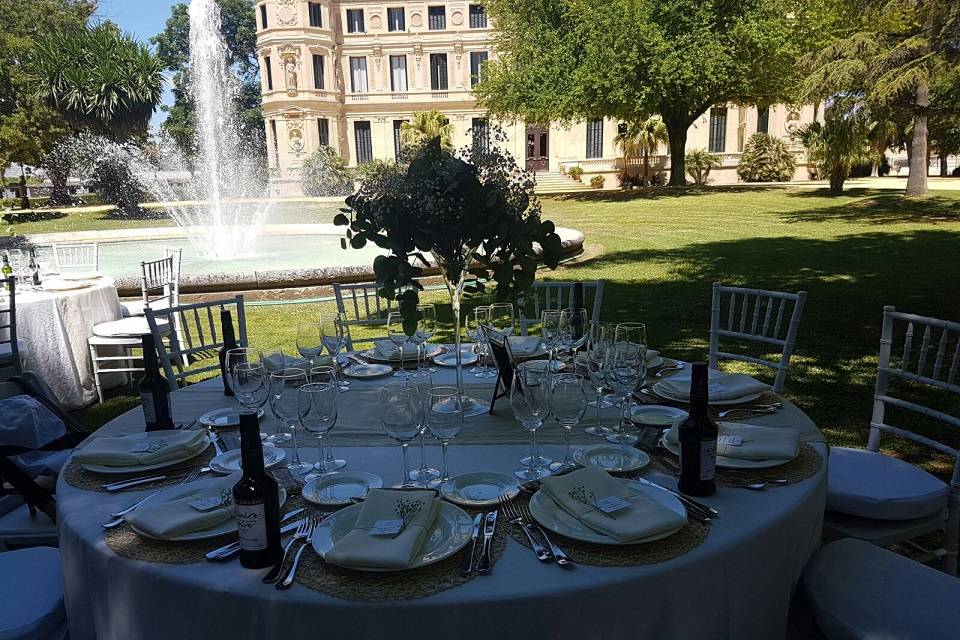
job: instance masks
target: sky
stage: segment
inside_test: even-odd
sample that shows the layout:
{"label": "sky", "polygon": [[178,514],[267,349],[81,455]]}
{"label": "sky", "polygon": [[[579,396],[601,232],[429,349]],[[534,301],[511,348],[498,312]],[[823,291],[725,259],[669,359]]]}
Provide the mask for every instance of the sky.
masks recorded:
{"label": "sky", "polygon": [[[163,30],[166,20],[170,14],[170,9],[173,5],[185,0],[99,0],[98,7],[95,17],[104,20],[109,20],[119,25],[122,30],[132,34],[145,43],[149,45],[149,38]],[[161,103],[170,105],[173,101],[169,78],[167,78],[166,88]],[[157,125],[165,119],[165,114],[158,109],[152,120],[152,125]]]}

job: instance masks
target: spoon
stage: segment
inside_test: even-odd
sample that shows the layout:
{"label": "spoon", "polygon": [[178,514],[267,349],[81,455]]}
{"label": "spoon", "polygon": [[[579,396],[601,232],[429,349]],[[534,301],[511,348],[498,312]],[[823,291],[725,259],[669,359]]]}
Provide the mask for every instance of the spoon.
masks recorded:
{"label": "spoon", "polygon": [[675,371],[679,371],[685,368],[685,363],[679,362],[674,365],[661,367],[654,375],[654,377],[659,378],[663,377],[664,374]]}
{"label": "spoon", "polygon": [[782,404],[778,403],[776,404],[763,406],[749,407],[742,407],[725,410],[716,413],[716,417],[722,419],[731,414],[740,412],[760,415],[776,413],[778,411],[782,408]]}

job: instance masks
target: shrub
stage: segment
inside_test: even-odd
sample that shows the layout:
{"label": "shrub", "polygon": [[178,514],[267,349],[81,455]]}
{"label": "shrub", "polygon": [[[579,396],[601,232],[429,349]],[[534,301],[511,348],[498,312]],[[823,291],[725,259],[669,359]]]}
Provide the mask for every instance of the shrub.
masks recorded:
{"label": "shrub", "polygon": [[601,189],[604,187],[606,179],[603,175],[598,175],[593,177],[590,181],[590,186],[595,189]]}
{"label": "shrub", "polygon": [[308,196],[321,197],[346,196],[353,192],[353,177],[344,160],[334,149],[328,146],[322,146],[317,151],[310,155],[304,163],[302,171],[302,183],[304,194]]}
{"label": "shrub", "polygon": [[696,185],[703,185],[707,184],[709,173],[714,168],[720,167],[722,162],[719,156],[711,153],[704,149],[692,149],[685,155],[686,170],[693,180]]}
{"label": "shrub", "polygon": [[952,170],[951,175],[953,177],[960,177],[960,165]]}
{"label": "shrub", "polygon": [[125,216],[138,216],[143,213],[139,205],[143,197],[145,189],[141,182],[131,169],[129,158],[125,153],[118,152],[114,153],[109,152],[96,160],[93,168],[92,177],[88,184],[89,189],[96,192],[104,201],[116,205],[116,213]]}
{"label": "shrub", "polygon": [[577,181],[581,180],[583,173],[583,169],[578,166],[574,166],[569,169],[567,173],[573,179]]}
{"label": "shrub", "polygon": [[745,182],[767,182],[790,181],[795,173],[796,161],[794,156],[782,139],[774,137],[766,133],[755,133],[748,140],[743,150],[737,169],[738,176]]}

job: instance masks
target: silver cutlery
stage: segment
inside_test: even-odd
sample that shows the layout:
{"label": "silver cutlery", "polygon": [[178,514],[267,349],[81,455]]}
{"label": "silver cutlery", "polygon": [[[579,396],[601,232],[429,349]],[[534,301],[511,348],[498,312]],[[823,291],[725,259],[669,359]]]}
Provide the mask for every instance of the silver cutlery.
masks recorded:
{"label": "silver cutlery", "polygon": [[[109,483],[100,486],[108,492],[115,492],[144,484],[183,477],[190,475],[197,468],[193,468],[189,473],[177,474],[171,476],[165,475],[147,476]],[[201,475],[210,471],[210,467],[207,466],[199,468]]]}
{"label": "silver cutlery", "polygon": [[534,519],[527,503],[520,503],[519,506],[521,513],[532,525],[540,534],[550,548],[552,556],[559,566],[571,566],[573,562],[566,553],[549,538],[544,528],[537,523]]}
{"label": "silver cutlery", "polygon": [[634,477],[633,480],[642,484],[649,486],[654,487],[671,494],[681,501],[687,508],[689,513],[691,509],[697,513],[704,521],[709,522],[712,517],[717,517],[720,515],[717,510],[680,493],[641,477]]}
{"label": "silver cutlery", "polygon": [[[240,548],[238,540],[212,550],[206,554],[206,558],[211,561],[224,560],[231,558],[239,552]],[[281,527],[281,536],[296,530],[303,520],[299,520]],[[297,516],[304,512],[305,508],[299,508],[289,511],[281,517],[281,523]]]}
{"label": "silver cutlery", "polygon": [[539,561],[544,562],[550,562],[552,559],[550,552],[535,538],[529,526],[525,521],[519,509],[505,496],[500,496],[499,501],[501,507],[508,522],[517,526],[523,531],[531,545]]}
{"label": "silver cutlery", "polygon": [[464,557],[462,561],[460,570],[462,575],[468,575],[473,572],[474,558],[476,554],[477,543],[481,527],[486,514],[478,513],[474,518],[470,544],[469,545],[469,551]]}
{"label": "silver cutlery", "polygon": [[[128,514],[136,509],[151,498],[165,489],[158,489],[129,507],[117,513],[111,514],[115,519],[101,525],[105,529],[111,529],[116,527],[125,522],[124,516]],[[201,468],[194,468],[192,472],[185,476],[177,486],[189,483],[199,478],[201,472]]]}
{"label": "silver cutlery", "polygon": [[285,547],[281,560],[262,578],[262,582],[266,584],[271,584],[277,582],[283,572],[283,570],[290,552],[296,542],[306,538],[311,529],[312,519],[307,518],[300,521],[300,525],[296,530],[293,537],[289,540]]}
{"label": "silver cutlery", "polygon": [[[751,478],[733,476],[726,470],[721,471],[717,471],[717,476],[723,479],[726,484],[740,488],[761,491],[766,489],[767,482],[761,478],[755,476]],[[667,458],[666,455],[660,455],[658,459],[670,472],[675,477],[679,477],[680,473],[680,466],[671,458]]]}
{"label": "silver cutlery", "polygon": [[219,436],[213,428],[209,426],[207,427],[210,437],[211,441],[214,447],[216,456],[220,456],[224,453],[224,449],[220,446],[219,441]]}
{"label": "silver cutlery", "polygon": [[684,369],[686,365],[682,362],[678,362],[674,365],[666,365],[660,368],[654,375],[654,377],[659,378],[663,377],[664,374],[675,371],[679,371]]}
{"label": "silver cutlery", "polygon": [[313,537],[316,527],[322,519],[318,516],[314,515],[309,518],[310,524],[309,530],[303,544],[299,548],[295,556],[292,564],[282,580],[276,583],[275,587],[278,589],[285,589],[290,587],[294,581],[301,557],[305,549],[311,546]]}
{"label": "silver cutlery", "polygon": [[498,510],[490,511],[485,517],[484,526],[484,536],[482,553],[477,568],[477,573],[482,575],[490,572],[492,568],[492,540],[494,536],[498,514]]}
{"label": "silver cutlery", "polygon": [[721,419],[725,418],[729,415],[737,413],[744,413],[756,415],[762,415],[776,413],[782,408],[782,403],[775,403],[768,405],[761,405],[738,407],[717,412],[716,417]]}

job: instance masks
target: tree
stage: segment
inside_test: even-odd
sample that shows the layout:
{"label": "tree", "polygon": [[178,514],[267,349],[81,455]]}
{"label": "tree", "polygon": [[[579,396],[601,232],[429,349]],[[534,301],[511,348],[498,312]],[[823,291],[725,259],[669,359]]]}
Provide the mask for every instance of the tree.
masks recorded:
{"label": "tree", "polygon": [[721,166],[722,162],[719,156],[711,153],[704,149],[691,149],[685,156],[685,166],[687,171],[693,179],[695,184],[701,186],[707,184],[710,171]]}
{"label": "tree", "polygon": [[333,148],[323,145],[305,160],[302,170],[302,184],[305,195],[317,197],[345,196],[350,194],[353,188],[353,177],[344,160]]}
{"label": "tree", "polygon": [[748,140],[741,155],[737,170],[739,178],[746,182],[765,182],[788,181],[792,180],[796,169],[796,160],[793,154],[782,139],[774,137],[766,133],[755,133]]}
{"label": "tree", "polygon": [[527,122],[572,121],[606,116],[629,121],[641,120],[651,113],[660,114],[668,131],[671,157],[670,185],[685,185],[685,153],[688,128],[713,105],[732,102],[768,104],[786,98],[794,82],[795,60],[812,37],[805,0],[673,0],[664,3],[657,0],[487,0],[487,10],[497,25],[496,46],[500,57],[487,64],[487,75],[475,89],[480,104],[502,117],[523,117]]}
{"label": "tree", "polygon": [[[21,164],[21,208],[28,209],[30,205],[26,187],[26,177],[22,165],[41,165],[43,159],[50,149],[67,134],[68,130],[59,115],[41,105],[35,105],[32,109],[22,108],[28,105],[22,103],[7,116],[0,116],[0,140],[4,141],[0,147],[0,168],[5,168],[13,162]],[[63,195],[54,190],[49,200],[54,204],[63,203]],[[62,183],[65,187],[66,178]]]}
{"label": "tree", "polygon": [[652,117],[637,121],[626,122],[623,130],[619,131],[614,141],[622,151],[624,156],[624,171],[626,176],[627,165],[637,158],[642,158],[643,162],[642,180],[644,185],[649,184],[649,157],[658,150],[660,144],[668,142],[669,138],[666,127],[660,117]]}
{"label": "tree", "polygon": [[449,122],[448,118],[438,111],[418,111],[413,113],[412,120],[403,122],[401,126],[401,138],[403,145],[414,147],[420,147],[427,141],[439,138],[443,148],[449,150],[453,149],[452,139],[453,135],[453,127]]}
{"label": "tree", "polygon": [[848,104],[838,102],[830,105],[825,110],[823,123],[816,121],[801,127],[797,133],[798,138],[808,150],[810,160],[817,168],[821,176],[826,175],[829,180],[829,191],[831,195],[841,195],[845,181],[849,176],[853,166],[870,162],[874,155],[868,137],[870,124],[868,116],[862,109],[850,108]]}

